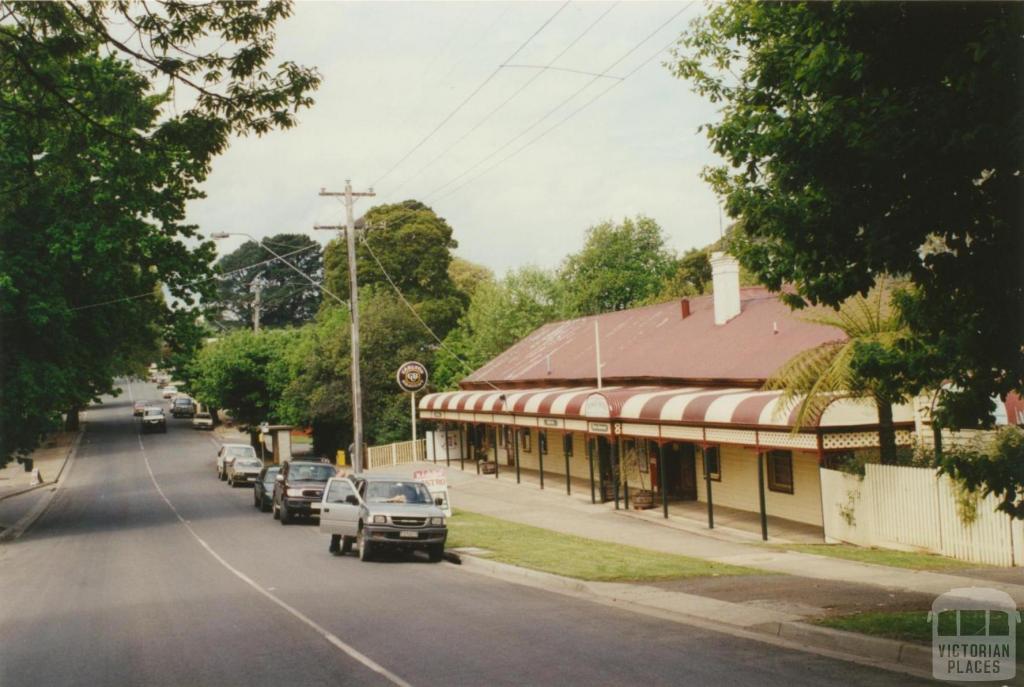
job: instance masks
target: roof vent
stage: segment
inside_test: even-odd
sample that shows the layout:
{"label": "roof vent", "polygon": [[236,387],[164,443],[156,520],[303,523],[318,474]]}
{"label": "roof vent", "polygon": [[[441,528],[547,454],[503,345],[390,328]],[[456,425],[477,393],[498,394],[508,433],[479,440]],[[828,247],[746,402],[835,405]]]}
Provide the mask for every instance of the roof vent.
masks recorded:
{"label": "roof vent", "polygon": [[680,304],[681,306],[681,316],[683,320],[691,315],[691,308],[689,299],[685,298],[681,300]]}
{"label": "roof vent", "polygon": [[736,259],[726,253],[717,251],[712,253],[711,258],[714,306],[714,317],[716,325],[722,325],[740,314],[741,308],[740,304],[739,265]]}

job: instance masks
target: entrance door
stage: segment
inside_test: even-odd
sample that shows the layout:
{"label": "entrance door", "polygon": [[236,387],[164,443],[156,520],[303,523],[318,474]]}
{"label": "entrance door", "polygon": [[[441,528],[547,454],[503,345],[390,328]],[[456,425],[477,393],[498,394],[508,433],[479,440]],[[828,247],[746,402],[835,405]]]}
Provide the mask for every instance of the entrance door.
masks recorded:
{"label": "entrance door", "polygon": [[611,445],[607,438],[603,436],[597,436],[592,439],[596,444],[596,452],[598,463],[598,470],[600,485],[601,500],[604,502],[614,499],[614,481],[611,456]]}
{"label": "entrance door", "polygon": [[672,443],[665,446],[664,451],[666,482],[665,488],[670,499],[677,500],[696,500],[697,496],[695,461],[695,447],[691,444]]}

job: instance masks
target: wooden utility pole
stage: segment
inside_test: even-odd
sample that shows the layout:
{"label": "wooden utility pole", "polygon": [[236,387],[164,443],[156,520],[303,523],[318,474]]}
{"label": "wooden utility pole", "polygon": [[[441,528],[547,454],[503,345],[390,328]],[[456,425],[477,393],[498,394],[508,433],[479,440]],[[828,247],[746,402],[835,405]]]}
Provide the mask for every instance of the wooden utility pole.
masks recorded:
{"label": "wooden utility pole", "polygon": [[346,180],[344,192],[329,192],[322,188],[319,195],[326,196],[342,197],[346,210],[346,237],[348,261],[350,294],[349,303],[351,318],[351,340],[352,358],[351,367],[354,447],[352,464],[356,472],[362,472],[364,468],[363,455],[363,434],[360,368],[360,347],[357,270],[356,264],[354,203],[356,198],[376,196],[372,188],[365,192],[353,192],[350,180]]}
{"label": "wooden utility pole", "polygon": [[260,331],[261,300],[262,282],[258,276],[253,281],[253,287],[255,294],[253,304],[253,329],[256,334]]}

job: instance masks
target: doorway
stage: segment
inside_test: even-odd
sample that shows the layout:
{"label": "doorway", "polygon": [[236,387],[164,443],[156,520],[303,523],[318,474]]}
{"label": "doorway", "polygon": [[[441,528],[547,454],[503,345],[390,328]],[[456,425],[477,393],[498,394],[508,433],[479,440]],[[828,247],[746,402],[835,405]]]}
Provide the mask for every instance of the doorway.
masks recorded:
{"label": "doorway", "polygon": [[596,442],[597,472],[598,472],[600,493],[602,502],[607,502],[613,500],[615,496],[614,489],[616,483],[611,456],[612,448],[608,438],[603,436],[594,436],[591,441]]}
{"label": "doorway", "polygon": [[697,500],[697,487],[695,463],[696,450],[694,444],[680,443],[671,443],[664,446],[664,453],[666,483],[664,487],[670,500]]}

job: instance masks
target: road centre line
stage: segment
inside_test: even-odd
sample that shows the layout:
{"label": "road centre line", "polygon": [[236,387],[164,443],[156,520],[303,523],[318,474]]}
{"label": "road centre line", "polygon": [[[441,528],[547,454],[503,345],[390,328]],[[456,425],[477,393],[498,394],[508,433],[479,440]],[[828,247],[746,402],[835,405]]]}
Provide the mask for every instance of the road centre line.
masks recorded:
{"label": "road centre line", "polygon": [[384,677],[392,683],[401,687],[412,687],[410,684],[343,641],[324,627],[262,587],[242,572],[232,566],[222,557],[202,538],[198,535],[189,522],[185,520],[165,494],[157,481],[153,472],[140,434],[137,435],[141,452],[152,483],[160,496],[181,523],[191,535],[217,562],[260,594],[289,613],[315,631],[331,644],[364,666]]}

